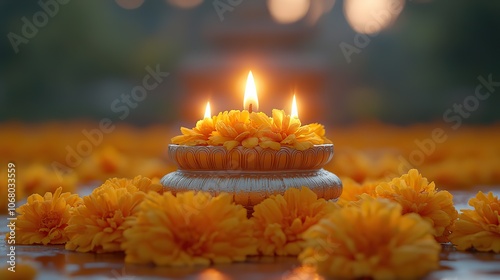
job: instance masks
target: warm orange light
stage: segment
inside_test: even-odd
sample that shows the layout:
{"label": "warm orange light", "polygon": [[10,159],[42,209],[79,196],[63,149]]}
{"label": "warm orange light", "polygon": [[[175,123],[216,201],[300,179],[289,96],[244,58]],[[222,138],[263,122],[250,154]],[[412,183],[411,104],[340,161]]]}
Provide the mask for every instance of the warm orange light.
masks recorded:
{"label": "warm orange light", "polygon": [[251,70],[248,75],[245,92],[243,105],[244,109],[248,109],[250,112],[254,111],[258,111],[259,106],[256,88],[253,76]]}
{"label": "warm orange light", "polygon": [[396,21],[406,2],[402,0],[373,0],[369,1],[361,0],[346,0],[344,3],[344,13],[349,24],[356,32],[364,34],[375,34],[386,28]]}
{"label": "warm orange light", "polygon": [[289,24],[297,21],[303,18],[307,13],[310,7],[311,0],[268,0],[267,3],[270,13],[275,21],[282,24]]}
{"label": "warm orange light", "polygon": [[213,268],[208,268],[201,272],[197,278],[195,279],[200,280],[229,280],[229,279],[226,275],[219,271]]}
{"label": "warm orange light", "polygon": [[294,118],[298,118],[298,110],[296,102],[296,97],[294,93],[292,104],[291,113],[291,117]]}
{"label": "warm orange light", "polygon": [[205,111],[204,118],[211,118],[211,113],[210,102],[207,102]]}

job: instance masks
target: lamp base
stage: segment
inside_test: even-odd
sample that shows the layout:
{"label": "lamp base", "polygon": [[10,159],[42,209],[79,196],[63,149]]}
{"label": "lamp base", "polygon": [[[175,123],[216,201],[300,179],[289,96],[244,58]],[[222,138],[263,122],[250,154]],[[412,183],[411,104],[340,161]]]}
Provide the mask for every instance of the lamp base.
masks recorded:
{"label": "lamp base", "polygon": [[165,189],[173,193],[189,191],[204,191],[214,195],[224,192],[233,195],[234,202],[244,206],[251,215],[254,206],[272,195],[283,194],[288,188],[300,188],[304,186],[310,188],[320,198],[331,200],[337,199],[342,194],[342,183],[336,175],[322,168],[333,156],[333,144],[324,144],[302,151],[283,146],[280,150],[265,149],[257,147],[251,149],[240,146],[228,151],[223,146],[201,146],[169,145],[169,158],[178,165],[178,170],[165,175],[161,181]]}
{"label": "lamp base", "polygon": [[268,171],[256,172],[228,171],[194,171],[178,170],[165,175],[160,182],[165,186],[165,189],[173,193],[189,191],[205,191],[215,196],[222,192],[232,194],[234,202],[242,205],[248,210],[250,215],[253,211],[253,207],[271,195],[282,194],[289,188],[298,188],[305,186],[309,188],[316,193],[318,197],[328,200],[336,200],[342,192],[342,184],[339,178],[334,174],[323,169],[308,171],[300,171],[272,172]]}

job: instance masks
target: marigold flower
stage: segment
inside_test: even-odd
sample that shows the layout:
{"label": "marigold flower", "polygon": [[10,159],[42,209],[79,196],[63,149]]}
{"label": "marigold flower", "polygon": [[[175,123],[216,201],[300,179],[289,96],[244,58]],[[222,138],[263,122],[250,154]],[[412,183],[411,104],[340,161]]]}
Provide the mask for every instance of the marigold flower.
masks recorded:
{"label": "marigold flower", "polygon": [[174,144],[194,146],[197,145],[208,145],[209,138],[215,130],[215,125],[219,117],[214,115],[212,118],[206,118],[197,122],[195,127],[191,129],[186,128],[181,126],[181,131],[182,135],[179,135],[172,138],[171,141]]}
{"label": "marigold flower", "polygon": [[23,176],[19,176],[18,183],[19,181],[18,187],[26,194],[35,194],[33,193],[44,194],[47,192],[55,192],[57,188],[62,187],[62,190],[66,192],[75,192],[78,176],[73,172],[69,172],[65,174],[61,173],[56,173],[51,166],[38,163],[35,163],[28,166],[23,172]]}
{"label": "marigold flower", "polygon": [[68,238],[64,231],[71,216],[71,209],[76,206],[82,203],[82,199],[76,194],[72,194],[68,192],[62,193],[62,188],[60,187],[53,193],[47,192],[43,197],[38,194],[34,194],[28,197],[26,203],[16,209],[17,213],[20,214],[17,218],[16,227],[16,243],[21,244],[63,244],[67,242]]}
{"label": "marigold flower", "polygon": [[124,232],[125,240],[122,246],[126,254],[125,262],[134,263],[153,263],[157,265],[177,266],[198,264],[205,265],[212,263],[229,263],[233,261],[244,261],[247,255],[256,254],[255,238],[252,237],[252,223],[247,217],[247,211],[240,205],[233,204],[230,195],[223,193],[213,198],[209,193],[188,191],[190,192],[178,193],[176,197],[170,192],[166,192],[162,195],[152,192],[148,193],[141,207],[137,218],[129,221],[131,227]]}
{"label": "marigold flower", "polygon": [[115,187],[110,184],[104,184],[97,188],[88,196],[83,197],[83,204],[74,208],[73,214],[69,221],[65,231],[70,240],[66,243],[66,250],[75,250],[79,252],[95,252],[99,253],[121,251],[120,246],[124,239],[123,235],[123,231],[127,228],[126,221],[132,219],[137,213],[139,208],[138,206],[143,200],[145,193],[141,191],[131,191],[125,187]]}
{"label": "marigold flower", "polygon": [[326,134],[325,127],[322,125],[318,123],[312,123],[304,126],[307,127],[310,133],[314,134],[319,137],[313,137],[315,138],[311,141],[314,141],[314,144],[330,144],[333,142],[324,135]]}
{"label": "marigold flower", "polygon": [[150,191],[153,191],[162,194],[164,189],[163,186],[158,178],[152,179],[138,175],[133,179],[131,180],[133,185],[137,187],[140,191],[142,191],[146,193]]}
{"label": "marigold flower", "polygon": [[477,195],[469,200],[469,205],[475,208],[474,210],[468,209],[462,209],[450,238],[451,242],[456,245],[458,250],[465,250],[473,248],[479,251],[492,251],[496,253],[500,253],[500,199],[491,192],[486,195],[478,191]]}
{"label": "marigold flower", "polygon": [[246,110],[240,111],[238,110],[226,111],[211,119],[206,119],[198,122],[196,127],[192,129],[181,128],[182,135],[172,138],[172,143],[176,144],[193,145],[211,145],[218,146],[223,145],[228,151],[237,146],[243,146],[247,148],[253,148],[258,145],[263,148],[270,148],[278,150],[283,146],[292,147],[299,150],[304,150],[319,144],[332,143],[325,136],[325,131],[324,126],[316,123],[303,126],[298,118],[294,118],[287,114],[282,110],[274,109],[272,118],[261,112],[257,113],[251,113]]}
{"label": "marigold flower", "polygon": [[326,216],[316,225],[311,227],[304,235],[307,247],[299,256],[299,260],[305,265],[313,265],[319,273],[334,278],[349,279],[370,277],[376,279],[412,279],[419,278],[439,267],[439,255],[441,247],[434,239],[431,226],[415,213],[403,215],[399,204],[383,199],[370,199],[359,201],[359,207],[353,206],[339,209]]}
{"label": "marigold flower", "polygon": [[377,196],[389,199],[402,205],[403,214],[410,213],[417,213],[432,225],[435,231],[436,240],[440,242],[449,242],[448,237],[458,215],[453,203],[453,196],[447,191],[442,190],[438,191],[435,186],[434,182],[428,183],[428,180],[421,175],[416,169],[411,169],[408,173],[394,179],[390,182],[383,182],[376,187],[376,192]]}
{"label": "marigold flower", "polygon": [[149,178],[139,175],[132,179],[124,178],[112,178],[105,181],[104,185],[108,185],[116,189],[120,188],[124,188],[128,190],[128,191],[132,193],[137,191],[141,191],[146,193],[149,191],[154,191],[159,193],[163,193],[163,187],[158,181],[154,182]]}
{"label": "marigold flower", "polygon": [[130,173],[130,164],[126,155],[114,146],[109,145],[105,145],[98,149],[90,156],[84,159],[81,164],[76,168],[80,181],[104,180],[111,177],[119,177]]}
{"label": "marigold flower", "polygon": [[265,255],[278,255],[282,256],[287,255],[294,256],[299,254],[304,247],[304,242],[302,235],[307,229],[314,225],[329,212],[337,208],[336,205],[323,199],[319,199],[313,191],[306,187],[302,187],[301,189],[293,188],[288,189],[283,195],[274,195],[266,199],[254,207],[253,217],[251,218],[254,223],[255,233],[257,240],[259,252]]}
{"label": "marigold flower", "polygon": [[215,125],[216,130],[211,135],[208,143],[211,145],[223,145],[228,151],[237,146],[241,145],[247,148],[252,148],[258,145],[259,141],[255,134],[257,130],[250,122],[250,113],[246,110],[241,111],[237,110],[232,110],[228,112],[219,113],[217,121]]}
{"label": "marigold flower", "polygon": [[273,109],[272,114],[272,118],[268,118],[264,115],[254,114],[251,116],[253,123],[261,128],[259,132],[258,131],[260,141],[259,145],[264,148],[271,148],[276,150],[280,149],[282,145],[292,147],[298,150],[305,150],[312,147],[317,144],[322,144],[331,142],[324,137],[325,132],[323,126],[319,124],[313,124],[302,126],[299,119],[286,114],[283,110],[279,110]]}
{"label": "marigold flower", "polygon": [[343,188],[342,193],[337,202],[340,206],[344,206],[348,204],[353,201],[356,201],[360,199],[360,195],[364,194],[368,194],[370,196],[375,197],[376,195],[375,191],[376,187],[379,183],[375,181],[367,181],[361,184],[355,181],[350,178],[343,178],[342,181]]}

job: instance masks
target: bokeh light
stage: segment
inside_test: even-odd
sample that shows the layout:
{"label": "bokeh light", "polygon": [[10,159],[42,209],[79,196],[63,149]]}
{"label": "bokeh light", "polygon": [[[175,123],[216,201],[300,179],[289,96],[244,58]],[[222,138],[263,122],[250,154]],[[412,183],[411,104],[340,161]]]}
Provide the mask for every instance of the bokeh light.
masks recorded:
{"label": "bokeh light", "polygon": [[310,0],[268,0],[267,2],[268,8],[274,20],[279,23],[284,24],[289,24],[297,21],[303,18],[307,13],[309,9],[310,5]]}
{"label": "bokeh light", "polygon": [[377,33],[391,25],[397,18],[401,12],[404,6],[404,0],[372,0],[368,1],[360,0],[345,0],[344,5],[344,13],[350,25],[356,32],[366,34],[373,34]]}
{"label": "bokeh light", "polygon": [[198,280],[229,280],[229,278],[218,270],[211,268],[210,268],[201,272],[201,274],[195,279]]}

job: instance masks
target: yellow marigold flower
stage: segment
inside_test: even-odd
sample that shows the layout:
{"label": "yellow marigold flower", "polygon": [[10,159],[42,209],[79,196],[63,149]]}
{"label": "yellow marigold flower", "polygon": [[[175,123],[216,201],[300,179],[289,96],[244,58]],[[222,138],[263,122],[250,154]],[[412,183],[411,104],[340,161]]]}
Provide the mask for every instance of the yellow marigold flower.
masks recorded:
{"label": "yellow marigold flower", "polygon": [[90,156],[84,159],[80,165],[75,170],[79,176],[79,180],[86,182],[96,180],[104,180],[111,177],[119,177],[130,173],[130,167],[131,169],[130,161],[125,154],[114,146],[108,145],[104,145],[98,149]]}
{"label": "yellow marigold flower", "polygon": [[66,250],[75,250],[79,252],[95,252],[99,253],[121,251],[120,246],[124,239],[123,235],[123,231],[127,228],[126,221],[132,219],[137,213],[139,208],[138,206],[143,200],[145,193],[140,191],[131,191],[125,187],[116,188],[107,183],[95,189],[90,195],[83,198],[83,204],[74,208],[73,214],[69,221],[65,231],[70,240],[66,243]]}
{"label": "yellow marigold flower", "polygon": [[18,181],[18,188],[22,189],[22,193],[29,194],[35,194],[33,193],[44,194],[47,192],[55,192],[57,188],[62,187],[62,190],[66,192],[75,192],[78,177],[73,171],[66,174],[54,172],[54,169],[48,165],[37,163],[29,165],[25,170],[22,170],[24,176],[19,176]]}
{"label": "yellow marigold flower", "polygon": [[159,265],[175,266],[217,263],[229,263],[233,261],[244,261],[247,255],[256,254],[255,238],[252,237],[252,223],[247,217],[247,212],[241,205],[237,205],[232,202],[231,196],[225,193],[215,197],[205,192],[191,192],[177,193],[176,197],[170,192],[166,192],[162,195],[152,192],[148,193],[141,207],[137,218],[128,223],[132,226],[124,232],[125,240],[122,246],[126,254],[125,262],[134,263],[152,263]]}
{"label": "yellow marigold flower", "polygon": [[364,194],[368,194],[369,196],[376,197],[375,189],[379,182],[373,181],[367,181],[361,184],[355,181],[350,178],[342,178],[342,184],[343,186],[342,193],[338,200],[337,204],[343,206],[349,204],[349,202],[356,201],[360,199],[360,195]]}
{"label": "yellow marigold flower", "polygon": [[71,216],[70,209],[82,203],[82,199],[76,194],[72,194],[68,192],[62,194],[62,188],[60,187],[53,193],[47,192],[43,197],[37,194],[33,194],[27,198],[27,203],[21,206],[16,210],[19,215],[16,222],[16,243],[21,244],[63,244],[67,242],[68,238],[64,231]]}
{"label": "yellow marigold flower", "polygon": [[179,135],[172,138],[171,141],[174,144],[194,146],[197,145],[208,145],[209,138],[215,130],[215,125],[218,119],[218,116],[214,116],[211,118],[206,118],[197,122],[195,127],[191,129],[186,128],[181,126],[181,131],[182,135]]}
{"label": "yellow marigold flower", "polygon": [[377,196],[389,199],[402,205],[403,214],[410,213],[417,213],[432,225],[435,231],[436,240],[440,242],[449,242],[448,237],[458,215],[453,203],[453,196],[447,191],[438,191],[435,186],[434,182],[428,183],[428,180],[421,175],[416,169],[411,169],[408,173],[394,179],[390,182],[384,182],[376,187],[376,192]]}
{"label": "yellow marigold flower", "polygon": [[283,110],[279,110],[273,109],[272,114],[272,118],[268,118],[264,115],[252,114],[251,118],[254,125],[259,127],[260,129],[258,133],[260,142],[259,145],[264,148],[271,148],[277,150],[284,146],[292,147],[298,150],[305,150],[319,144],[331,142],[324,137],[325,132],[323,126],[319,124],[313,124],[302,126],[299,119],[286,114]]}
{"label": "yellow marigold flower", "polygon": [[131,192],[141,191],[146,193],[149,191],[154,191],[159,193],[163,193],[163,187],[158,181],[154,182],[149,178],[139,175],[132,179],[124,178],[113,178],[106,180],[103,185],[107,185],[111,186],[116,189],[120,188],[124,188]]}
{"label": "yellow marigold flower", "polygon": [[303,264],[315,266],[319,273],[334,278],[347,279],[369,277],[375,279],[416,279],[439,267],[439,255],[441,247],[434,239],[431,226],[415,213],[403,215],[399,204],[383,199],[368,199],[360,201],[359,207],[347,207],[334,211],[308,230],[304,235],[308,247],[299,255],[299,259]]}
{"label": "yellow marigold flower", "polygon": [[486,195],[482,192],[478,192],[477,195],[469,200],[469,205],[474,207],[474,210],[468,209],[462,209],[460,215],[453,231],[450,237],[451,242],[455,244],[459,250],[466,250],[472,248],[472,247],[479,251],[492,251],[496,253],[500,253],[500,199],[491,192]]}
{"label": "yellow marigold flower", "polygon": [[181,128],[182,135],[172,138],[172,143],[176,144],[191,145],[211,145],[218,146],[223,145],[228,151],[237,146],[242,146],[248,148],[253,148],[258,145],[264,148],[270,148],[278,150],[283,146],[292,147],[299,150],[304,150],[319,144],[332,143],[325,136],[325,131],[324,126],[316,123],[303,126],[298,118],[294,118],[287,114],[282,110],[274,109],[272,118],[261,112],[257,113],[251,113],[246,110],[241,111],[237,110],[226,111],[219,114],[211,119],[205,119],[198,122],[196,127],[192,129]]}
{"label": "yellow marigold flower", "polygon": [[150,191],[153,191],[162,194],[164,189],[162,184],[161,184],[159,179],[152,179],[138,175],[133,179],[131,180],[133,185],[137,187],[140,191],[142,191],[146,193]]}
{"label": "yellow marigold flower", "polygon": [[232,110],[228,112],[219,113],[217,122],[215,126],[216,130],[211,135],[208,142],[211,145],[223,145],[228,151],[239,145],[249,148],[253,148],[259,144],[259,140],[255,135],[257,130],[250,122],[250,113],[246,110],[241,111],[237,110]]}
{"label": "yellow marigold flower", "polygon": [[302,235],[306,230],[315,224],[330,211],[336,209],[335,204],[318,198],[314,192],[308,188],[302,187],[301,189],[293,188],[288,189],[283,195],[274,195],[266,199],[254,207],[254,211],[252,219],[255,229],[255,236],[257,240],[259,252],[265,255],[288,255],[292,256],[297,255],[301,252],[304,247],[304,242]]}
{"label": "yellow marigold flower", "polygon": [[323,125],[316,123],[312,123],[304,126],[307,127],[309,131],[309,133],[311,133],[316,135],[312,141],[314,141],[314,144],[330,144],[333,142],[325,136],[326,133],[325,128]]}
{"label": "yellow marigold flower", "polygon": [[132,180],[127,178],[118,178],[114,177],[116,178],[111,178],[106,180],[103,184],[95,189],[94,192],[98,189],[107,186],[109,186],[115,189],[119,189],[123,188],[132,193],[139,191],[138,187],[132,184]]}

